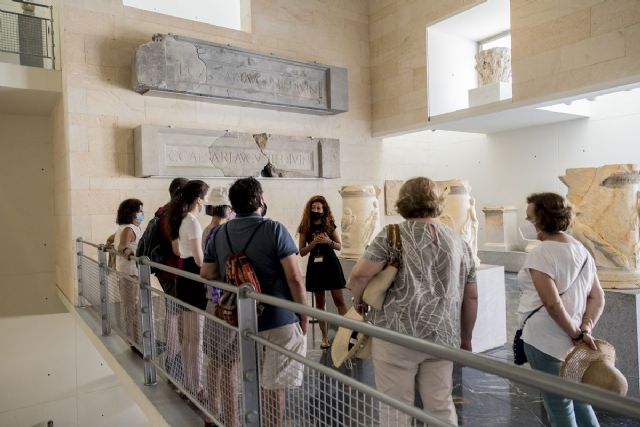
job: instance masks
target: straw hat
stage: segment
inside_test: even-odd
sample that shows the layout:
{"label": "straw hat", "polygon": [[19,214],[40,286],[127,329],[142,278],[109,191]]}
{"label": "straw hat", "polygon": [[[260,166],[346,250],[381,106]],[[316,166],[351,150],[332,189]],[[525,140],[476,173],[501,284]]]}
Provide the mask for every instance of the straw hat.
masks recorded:
{"label": "straw hat", "polygon": [[599,339],[594,339],[598,349],[594,350],[585,342],[578,343],[565,359],[560,368],[560,376],[563,378],[599,387],[622,395],[626,395],[628,387],[627,380],[615,366],[615,349],[609,342]]}
{"label": "straw hat", "polygon": [[209,193],[207,205],[215,206],[219,206],[224,205],[231,206],[228,196],[228,188],[224,187],[212,187]]}

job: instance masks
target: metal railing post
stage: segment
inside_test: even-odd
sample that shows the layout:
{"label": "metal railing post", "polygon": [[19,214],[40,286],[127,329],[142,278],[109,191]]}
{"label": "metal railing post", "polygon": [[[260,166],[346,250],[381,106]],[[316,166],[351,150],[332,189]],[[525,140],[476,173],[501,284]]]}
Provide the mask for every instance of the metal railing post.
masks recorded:
{"label": "metal railing post", "polygon": [[142,339],[144,370],[144,385],[157,385],[156,368],[153,364],[155,338],[153,320],[152,292],[151,291],[151,275],[150,266],[144,262],[149,260],[146,256],[140,259],[139,268],[140,285],[139,294],[140,308],[142,331]]}
{"label": "metal railing post", "polygon": [[83,249],[83,242],[82,238],[77,238],[76,241],[77,268],[78,297],[78,307],[84,307],[88,306],[86,295],[86,290],[85,284],[83,278],[82,263]]}
{"label": "metal railing post", "polygon": [[101,305],[100,309],[102,330],[102,335],[111,335],[111,329],[108,306],[108,280],[107,275],[108,265],[106,248],[104,244],[98,245],[99,273],[99,281],[100,299]]}
{"label": "metal railing post", "polygon": [[258,328],[257,321],[256,300],[247,297],[247,291],[253,290],[252,285],[244,284],[239,288],[239,292],[237,296],[238,316],[238,325],[240,344],[240,363],[242,383],[242,390],[243,412],[242,417],[244,426],[258,427],[262,425],[261,418],[260,391],[257,346],[256,342],[249,337],[247,333],[257,334]]}

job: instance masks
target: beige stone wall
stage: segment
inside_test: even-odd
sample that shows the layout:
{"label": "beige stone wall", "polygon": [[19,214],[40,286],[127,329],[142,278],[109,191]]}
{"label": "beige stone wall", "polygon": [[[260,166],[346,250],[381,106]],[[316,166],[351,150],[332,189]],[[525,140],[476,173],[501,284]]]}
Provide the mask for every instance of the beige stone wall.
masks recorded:
{"label": "beige stone wall", "polygon": [[55,298],[53,253],[54,249],[53,198],[53,172],[51,122],[49,117],[0,114],[0,121],[2,152],[0,159],[0,198],[3,202],[0,208],[0,221],[3,225],[3,241],[0,247],[0,292],[3,296],[0,300],[0,317],[48,313]]}
{"label": "beige stone wall", "polygon": [[[69,297],[75,294],[73,253],[69,246],[78,235],[93,241],[104,241],[115,228],[115,212],[120,201],[131,196],[142,199],[147,218],[168,199],[167,188],[171,179],[140,179],[133,177],[133,129],[141,124],[170,125],[177,127],[238,130],[244,132],[269,132],[286,135],[340,138],[343,178],[339,180],[308,180],[264,181],[264,186],[271,216],[283,222],[294,233],[304,202],[313,194],[325,194],[336,211],[340,212],[338,189],[345,182],[371,182],[379,179],[380,142],[370,139],[370,103],[368,17],[367,1],[363,0],[338,1],[252,0],[252,33],[226,29],[124,7],[119,0],[65,0],[63,14],[63,62],[65,105],[68,127],[66,138],[68,161],[62,151],[56,160],[70,165],[67,174],[62,166],[57,181],[64,189],[64,180],[69,179],[68,207],[60,206],[58,228],[63,254],[58,257],[58,269],[65,282],[61,286]],[[177,34],[302,60],[314,61],[348,68],[350,112],[329,117],[220,105],[211,103],[142,96],[131,90],[131,61],[135,47],[150,40],[158,32]],[[208,180],[211,186],[229,184],[231,180]],[[63,190],[57,197],[64,204]]]}
{"label": "beige stone wall", "polygon": [[579,92],[581,88],[586,88],[630,78],[640,79],[640,2],[636,0],[574,0],[560,1],[540,0],[536,1],[522,0],[511,0],[513,95],[515,101],[566,92]]}
{"label": "beige stone wall", "polygon": [[[628,79],[640,80],[640,3],[636,0],[511,0],[513,102],[535,98],[579,92],[588,88]],[[430,24],[479,2],[470,0],[443,0],[425,1],[373,0],[370,5],[370,39],[372,95],[372,128],[374,135],[382,135],[421,127],[427,123],[426,52],[426,27]]]}

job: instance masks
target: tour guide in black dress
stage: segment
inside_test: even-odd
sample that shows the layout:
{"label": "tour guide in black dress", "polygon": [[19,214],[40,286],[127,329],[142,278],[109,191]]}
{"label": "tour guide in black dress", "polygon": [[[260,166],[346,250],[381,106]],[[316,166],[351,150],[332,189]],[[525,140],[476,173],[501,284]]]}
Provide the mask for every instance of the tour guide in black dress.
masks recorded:
{"label": "tour guide in black dress", "polygon": [[[345,280],[343,272],[335,251],[341,249],[341,242],[330,207],[324,197],[318,195],[313,197],[306,203],[298,230],[300,254],[303,257],[310,253],[306,273],[306,291],[314,293],[316,309],[325,310],[325,291],[330,291],[335,305],[340,315],[346,314],[347,310],[341,289],[345,287]],[[322,337],[321,348],[325,349],[330,347],[327,332],[326,322],[319,321]]]}

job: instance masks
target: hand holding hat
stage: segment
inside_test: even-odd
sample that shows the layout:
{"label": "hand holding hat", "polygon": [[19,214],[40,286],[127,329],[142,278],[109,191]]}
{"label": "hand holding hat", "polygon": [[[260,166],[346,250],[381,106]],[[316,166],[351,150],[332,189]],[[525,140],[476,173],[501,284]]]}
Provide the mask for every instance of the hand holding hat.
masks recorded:
{"label": "hand holding hat", "polygon": [[561,366],[559,375],[563,378],[599,387],[616,393],[625,396],[628,389],[627,381],[623,374],[615,367],[615,349],[611,344],[604,340],[598,339],[594,339],[597,349],[592,349],[590,345],[585,342],[579,342],[569,354]]}

